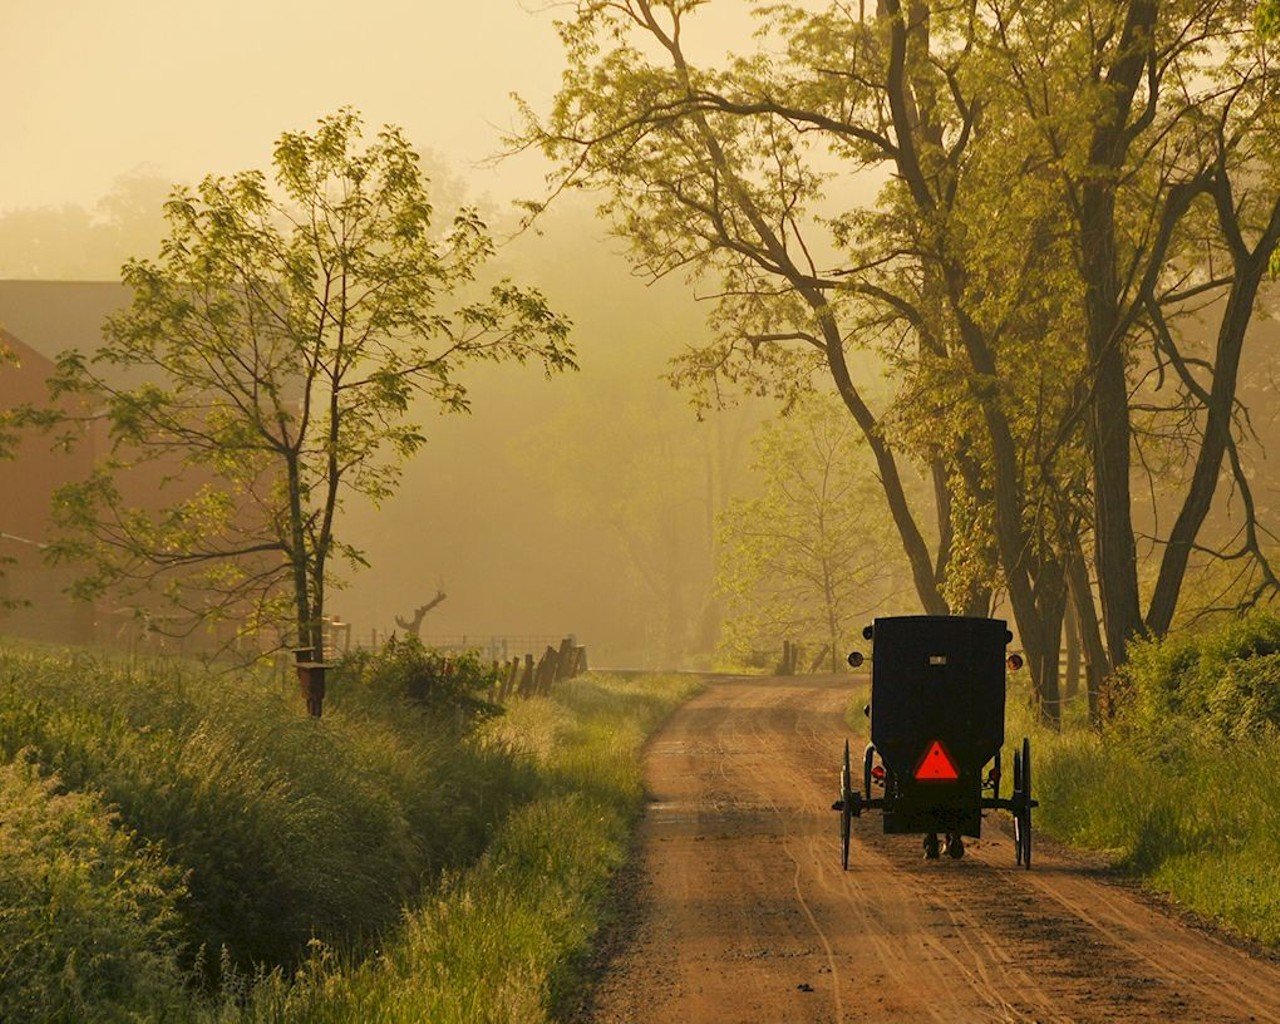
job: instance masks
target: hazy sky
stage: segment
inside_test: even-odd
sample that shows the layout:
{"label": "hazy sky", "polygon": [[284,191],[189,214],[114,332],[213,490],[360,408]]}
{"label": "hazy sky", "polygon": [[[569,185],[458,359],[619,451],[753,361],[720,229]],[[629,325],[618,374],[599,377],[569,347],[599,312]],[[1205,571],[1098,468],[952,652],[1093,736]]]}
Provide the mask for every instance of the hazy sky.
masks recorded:
{"label": "hazy sky", "polygon": [[[508,163],[495,171],[472,167],[497,150],[499,129],[512,125],[514,90],[544,109],[560,77],[561,51],[554,29],[549,0],[369,0],[341,4],[326,0],[0,0],[0,153],[0,209],[71,201],[90,205],[109,190],[115,178],[142,165],[168,179],[193,181],[205,174],[267,165],[272,140],[282,131],[308,127],[316,118],[350,103],[372,123],[400,123],[420,148],[435,149],[472,181],[471,195],[515,196],[537,188],[543,171],[536,156]],[[715,32],[745,25],[740,0],[732,0],[699,21]]]}

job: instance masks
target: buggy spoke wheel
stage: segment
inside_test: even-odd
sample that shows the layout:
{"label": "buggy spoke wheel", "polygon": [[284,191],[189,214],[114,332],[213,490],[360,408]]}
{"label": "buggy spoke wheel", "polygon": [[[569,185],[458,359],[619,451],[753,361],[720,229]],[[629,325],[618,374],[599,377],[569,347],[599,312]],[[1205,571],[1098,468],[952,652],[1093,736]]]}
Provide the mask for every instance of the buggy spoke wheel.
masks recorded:
{"label": "buggy spoke wheel", "polygon": [[1012,799],[1015,805],[1014,814],[1014,832],[1016,864],[1021,865],[1023,861],[1023,851],[1022,828],[1023,811],[1019,803],[1022,791],[1022,756],[1020,751],[1015,750],[1013,756],[1013,782]]}
{"label": "buggy spoke wheel", "polygon": [[841,858],[842,870],[847,870],[848,866],[851,831],[852,809],[851,770],[849,744],[846,739],[844,754],[844,759],[841,774]]}
{"label": "buggy spoke wheel", "polygon": [[1023,805],[1019,815],[1018,827],[1019,851],[1019,861],[1025,868],[1030,869],[1032,856],[1032,782],[1031,759],[1029,738],[1023,739],[1021,774]]}

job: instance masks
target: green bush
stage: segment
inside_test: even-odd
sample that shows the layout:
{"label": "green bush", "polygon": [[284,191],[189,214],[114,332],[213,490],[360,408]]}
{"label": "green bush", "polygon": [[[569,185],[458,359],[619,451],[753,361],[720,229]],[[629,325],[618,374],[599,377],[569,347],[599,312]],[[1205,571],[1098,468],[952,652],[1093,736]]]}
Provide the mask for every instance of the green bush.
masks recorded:
{"label": "green bush", "polygon": [[152,1019],[179,1012],[184,1001],[176,956],[177,906],[184,893],[180,875],[151,850],[138,846],[94,794],[61,792],[57,777],[42,778],[34,767],[20,761],[0,766],[0,1020],[44,1023]]}
{"label": "green bush", "polygon": [[1029,733],[1033,743],[1038,826],[1063,841],[1099,851],[1185,906],[1265,943],[1280,946],[1280,877],[1274,870],[1276,837],[1280,832],[1280,734],[1275,727],[1277,654],[1271,648],[1280,635],[1274,617],[1258,616],[1204,634],[1171,636],[1162,642],[1139,644],[1126,674],[1129,702],[1101,734],[1086,727],[1083,702],[1073,705],[1060,734],[1036,725],[1029,692],[1011,685],[1007,736],[1012,742]]}
{"label": "green bush", "polygon": [[1120,722],[1139,733],[1157,737],[1168,734],[1171,725],[1179,732],[1190,726],[1197,734],[1208,732],[1224,738],[1240,738],[1280,729],[1280,616],[1257,613],[1203,633],[1179,634],[1160,640],[1135,643],[1121,681],[1123,695],[1119,709]]}
{"label": "green bush", "polygon": [[427,648],[415,637],[401,638],[393,637],[378,651],[360,648],[343,656],[332,673],[340,691],[345,684],[366,690],[366,696],[408,701],[420,709],[432,714],[441,722],[468,728],[501,712],[502,708],[486,699],[486,694],[497,680],[492,667],[484,665],[475,651],[448,655]]}

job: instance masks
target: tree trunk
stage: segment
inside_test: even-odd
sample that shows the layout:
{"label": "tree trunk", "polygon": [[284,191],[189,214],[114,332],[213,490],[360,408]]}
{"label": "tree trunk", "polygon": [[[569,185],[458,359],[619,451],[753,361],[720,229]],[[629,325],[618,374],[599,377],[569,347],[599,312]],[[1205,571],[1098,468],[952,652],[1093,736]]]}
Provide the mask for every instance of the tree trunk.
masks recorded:
{"label": "tree trunk", "polygon": [[286,462],[286,482],[289,492],[290,535],[288,549],[295,606],[295,615],[298,647],[311,647],[316,659],[322,656],[322,639],[318,622],[319,613],[312,605],[306,541],[305,522],[301,501],[300,471],[296,457],[289,457]]}
{"label": "tree trunk", "polygon": [[[1254,251],[1249,250],[1235,228],[1236,211],[1227,181],[1216,178],[1213,192],[1219,208],[1219,219],[1233,251],[1233,279],[1219,326],[1211,389],[1200,397],[1207,407],[1204,433],[1193,476],[1181,509],[1168,538],[1145,624],[1153,635],[1164,635],[1172,622],[1192,548],[1210,509],[1226,451],[1229,445],[1243,345],[1259,289],[1280,232],[1280,202],[1274,206],[1270,224]],[[1184,371],[1179,357],[1170,353]],[[1187,371],[1183,380],[1193,380]]]}
{"label": "tree trunk", "polygon": [[[829,367],[839,394],[860,428],[876,460],[884,495],[910,565],[917,595],[925,612],[932,615],[950,615],[950,608],[942,594],[932,558],[908,505],[895,458],[892,451],[880,432],[878,423],[853,384],[845,361],[841,337],[829,314],[822,318]],[[827,306],[820,296],[813,296],[810,304],[816,309]]]}
{"label": "tree trunk", "polygon": [[1077,538],[1074,543],[1066,544],[1066,565],[1071,599],[1075,612],[1083,650],[1090,723],[1097,729],[1101,724],[1101,708],[1100,701],[1102,688],[1111,671],[1089,579],[1086,561]]}
{"label": "tree trunk", "polygon": [[1062,688],[1064,700],[1071,700],[1078,696],[1081,671],[1081,650],[1078,621],[1078,617],[1073,600],[1067,600],[1066,605],[1063,626],[1066,656],[1065,675]]}
{"label": "tree trunk", "polygon": [[1086,344],[1095,375],[1089,418],[1095,509],[1095,554],[1110,661],[1114,667],[1125,662],[1128,640],[1143,632],[1130,490],[1131,428],[1126,362],[1127,353],[1116,243],[1115,192],[1119,170],[1124,166],[1131,140],[1130,121],[1135,96],[1151,53],[1158,14],[1157,0],[1130,0],[1113,61],[1103,79],[1108,95],[1105,115],[1096,121],[1090,141],[1090,176],[1082,187],[1079,230],[1079,268],[1085,288]]}
{"label": "tree trunk", "polygon": [[1060,661],[1063,618],[1067,601],[1067,586],[1064,572],[1059,562],[1051,556],[1051,560],[1039,562],[1035,567],[1034,588],[1037,622],[1041,631],[1040,665],[1031,665],[1040,721],[1056,729],[1060,727],[1062,705],[1060,683]]}

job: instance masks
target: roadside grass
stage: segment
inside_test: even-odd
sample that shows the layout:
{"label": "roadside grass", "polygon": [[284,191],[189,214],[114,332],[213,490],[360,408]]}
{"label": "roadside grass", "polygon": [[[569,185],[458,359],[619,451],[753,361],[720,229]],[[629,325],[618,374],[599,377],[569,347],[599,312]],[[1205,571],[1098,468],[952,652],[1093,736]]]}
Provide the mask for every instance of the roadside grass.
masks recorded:
{"label": "roadside grass", "polygon": [[239,973],[300,963],[314,937],[334,946],[358,948],[399,920],[402,906],[443,870],[467,865],[487,846],[495,823],[532,794],[513,753],[454,737],[407,705],[334,701],[331,712],[318,722],[299,713],[299,699],[260,673],[209,674],[177,661],[130,665],[73,651],[7,652],[0,656],[0,761],[19,754],[67,791],[96,793],[140,842],[154,844],[188,878],[179,910],[182,962],[217,986],[231,966]]}
{"label": "roadside grass", "polygon": [[1280,946],[1280,773],[1280,737],[1266,732],[1227,740],[1184,718],[1167,718],[1155,732],[1118,725],[1099,733],[1089,730],[1081,708],[1067,715],[1060,734],[1036,724],[1025,688],[1011,686],[1005,743],[1019,743],[1025,734],[1031,738],[1033,754],[1033,791],[1039,802],[1035,826],[1065,843],[1104,854],[1116,866],[1137,877],[1178,904],[1243,935],[1271,946]]}
{"label": "roadside grass", "polygon": [[0,1020],[38,1024],[77,1024],[84,1021],[157,1020],[181,1014],[188,1003],[174,949],[178,902],[183,892],[181,875],[153,850],[138,849],[116,818],[93,793],[61,793],[57,778],[42,778],[34,766],[22,759],[0,766]]}
{"label": "roadside grass", "polygon": [[559,685],[549,700],[524,701],[485,728],[484,741],[519,753],[538,795],[507,818],[490,848],[474,866],[451,877],[389,936],[379,954],[355,964],[320,947],[307,965],[291,979],[278,974],[257,985],[242,1019],[246,1022],[432,1022],[436,1024],[531,1024],[552,1020],[581,984],[592,940],[607,905],[610,875],[624,862],[644,794],[639,753],[644,742],[674,708],[694,692],[697,684],[686,678],[657,677],[634,681],[591,676]]}
{"label": "roadside grass", "polygon": [[371,686],[335,685],[322,720],[305,717],[295,690],[267,673],[216,673],[179,661],[139,661],[5,643],[0,652],[0,1018],[52,1024],[86,1020],[218,1021],[537,1020],[553,1012],[575,988],[606,901],[608,875],[624,859],[643,796],[638,752],[645,738],[696,685],[686,679],[619,680],[595,676],[557,685],[552,697],[522,701],[474,729]]}

